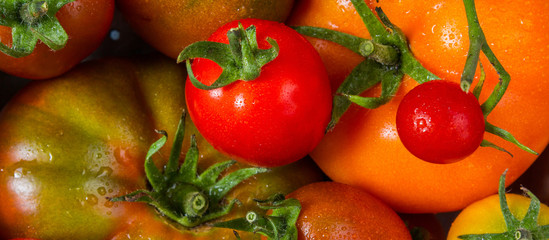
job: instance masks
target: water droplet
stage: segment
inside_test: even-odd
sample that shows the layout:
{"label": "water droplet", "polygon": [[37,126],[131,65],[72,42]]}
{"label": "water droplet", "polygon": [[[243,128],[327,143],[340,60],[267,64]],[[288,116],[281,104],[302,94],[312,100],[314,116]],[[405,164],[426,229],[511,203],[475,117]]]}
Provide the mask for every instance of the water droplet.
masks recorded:
{"label": "water droplet", "polygon": [[90,205],[96,205],[98,202],[98,197],[93,194],[88,194],[86,197],[86,202]]}
{"label": "water droplet", "polygon": [[22,168],[18,168],[14,171],[13,175],[15,179],[18,179],[22,177],[23,173],[23,169]]}
{"label": "water droplet", "polygon": [[101,167],[98,172],[96,177],[108,177],[113,173],[113,169],[107,166],[103,167]]}
{"label": "water droplet", "polygon": [[109,208],[113,207],[115,203],[111,201],[107,200],[106,202],[105,200],[104,206],[108,208]]}
{"label": "water droplet", "polygon": [[102,197],[103,196],[105,195],[107,191],[106,191],[105,187],[100,187],[97,189],[98,195],[99,193]]}

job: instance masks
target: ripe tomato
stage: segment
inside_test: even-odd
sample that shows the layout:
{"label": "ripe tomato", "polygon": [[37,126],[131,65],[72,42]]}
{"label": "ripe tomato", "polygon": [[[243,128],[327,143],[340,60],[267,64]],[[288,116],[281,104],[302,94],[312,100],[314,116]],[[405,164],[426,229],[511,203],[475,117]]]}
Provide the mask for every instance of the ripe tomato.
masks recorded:
{"label": "ripe tomato", "polygon": [[[537,156],[521,150],[512,144],[486,133],[485,139],[510,151],[515,156],[489,148],[479,148],[472,155],[457,163],[443,165],[427,163],[416,158],[403,146],[397,134],[395,123],[395,117],[398,106],[404,95],[418,84],[406,76],[399,90],[389,103],[372,111],[355,106],[349,109],[332,132],[328,133],[311,155],[324,172],[335,181],[362,187],[381,199],[400,212],[417,213],[455,211],[495,192],[497,179],[504,169],[509,168],[508,179],[510,183],[517,179],[534,161]],[[525,145],[538,152],[544,149],[549,141],[549,101],[543,101],[548,90],[549,49],[544,47],[549,40],[548,29],[549,16],[543,13],[549,10],[549,1],[532,1],[526,2],[489,0],[476,2],[477,13],[490,47],[511,76],[511,82],[503,98],[489,116],[488,121],[510,132]],[[468,45],[466,16],[462,1],[367,0],[370,7],[381,7],[393,24],[399,27],[407,37],[414,56],[430,71],[442,79],[459,82],[467,54]],[[295,10],[288,21],[288,25],[305,25],[329,28],[368,38],[367,29],[349,1],[302,0],[296,5]],[[327,67],[333,86],[338,86],[348,73],[363,59],[359,56],[328,42],[308,38],[319,52]],[[484,101],[498,80],[498,76],[482,55],[481,59],[487,74],[480,102]],[[379,87],[366,92],[364,96],[379,96]],[[532,9],[528,14],[520,9]],[[504,16],[519,16],[514,18]]]}
{"label": "ripe tomato", "polygon": [[[160,137],[154,130],[166,130],[170,143],[185,105],[184,93],[185,71],[171,59],[149,57],[140,60],[111,59],[84,63],[61,77],[45,81],[36,81],[29,84],[5,106],[0,114],[0,157],[0,195],[4,201],[0,205],[0,239],[28,237],[47,239],[221,239],[232,236],[231,231],[200,225],[191,230],[174,226],[158,215],[155,209],[143,203],[133,202],[111,202],[105,197],[115,197],[148,187],[144,171],[144,161],[150,145]],[[323,179],[323,175],[309,159],[251,177],[235,187],[224,197],[229,201],[236,198],[242,202],[242,206],[236,206],[225,219],[244,215],[248,210],[258,208],[253,198],[264,199],[277,192],[288,193],[302,185]],[[200,155],[198,166],[199,172],[216,163],[229,160],[211,147],[199,134],[187,116],[182,158],[189,146],[191,134],[196,134]],[[172,144],[168,144],[152,157],[158,167],[165,165]],[[247,167],[236,163],[229,171]]]}
{"label": "ripe tomato", "polygon": [[205,40],[218,28],[230,21],[247,18],[256,18],[284,22],[289,15],[295,0],[227,0],[222,2],[214,1],[179,0],[118,0],[117,3],[125,18],[134,30],[148,43],[156,49],[168,56],[175,59],[184,48],[193,42]]}
{"label": "ripe tomato", "polygon": [[[19,58],[15,58],[0,52],[0,71],[23,78],[32,79],[46,79],[61,75],[70,69],[93,52],[101,43],[109,29],[113,16],[115,4],[113,0],[76,0],[65,5],[58,11],[56,15],[61,25],[69,37],[65,47],[57,51],[53,51],[43,43],[39,41],[34,50],[30,55]],[[11,45],[11,28],[4,26],[0,26],[0,39],[4,45]]]}
{"label": "ripe tomato", "polygon": [[401,218],[387,205],[363,190],[349,185],[333,182],[317,182],[302,187],[291,193],[286,197],[298,199],[301,204],[302,208],[297,221],[298,235],[298,240],[327,239],[335,240],[362,239],[411,239],[410,233]]}
{"label": "ripe tomato", "polygon": [[465,93],[457,83],[446,81],[430,81],[416,87],[406,94],[399,105],[396,116],[396,126],[399,137],[406,148],[415,156],[423,160],[434,163],[450,163],[458,161],[474,152],[480,145],[483,139],[485,128],[484,115],[476,97],[471,92]]}
{"label": "ripe tomato", "polygon": [[[228,43],[227,31],[238,26],[239,21],[246,28],[251,25],[256,26],[259,49],[266,49],[271,47],[265,39],[270,38],[275,40],[279,48],[278,56],[272,61],[262,67],[259,77],[250,81],[236,81],[224,87],[211,90],[203,90],[196,87],[188,80],[186,86],[186,98],[190,115],[202,135],[217,149],[236,159],[253,165],[270,167],[284,165],[304,157],[315,147],[324,135],[325,129],[330,119],[331,107],[331,94],[329,81],[321,60],[312,46],[299,34],[283,24],[271,21],[255,19],[247,19],[232,22],[223,26],[210,37],[208,41]],[[221,75],[222,69],[215,62],[198,57],[192,64],[192,70],[198,81],[209,86]]]}

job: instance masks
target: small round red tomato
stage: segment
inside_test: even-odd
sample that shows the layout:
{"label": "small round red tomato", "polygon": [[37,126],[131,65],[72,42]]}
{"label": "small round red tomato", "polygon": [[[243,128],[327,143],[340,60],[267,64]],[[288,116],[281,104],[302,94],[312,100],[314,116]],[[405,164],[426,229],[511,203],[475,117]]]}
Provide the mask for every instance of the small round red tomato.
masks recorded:
{"label": "small round red tomato", "polygon": [[[277,57],[261,67],[260,76],[251,81],[236,81],[223,87],[210,90],[198,89],[188,78],[186,86],[186,97],[189,113],[201,134],[218,150],[238,160],[254,165],[270,167],[284,165],[304,157],[316,146],[323,136],[330,117],[332,103],[330,85],[326,71],[318,54],[309,42],[291,28],[277,22],[255,19],[247,19],[232,22],[218,29],[208,40],[212,42],[228,43],[227,32],[237,27],[240,22],[245,29],[252,25],[256,28],[257,43],[260,50],[274,47],[266,40],[269,38],[274,40],[279,49]],[[210,86],[225,71],[213,61],[198,57],[192,64],[192,73],[200,83]]]}
{"label": "small round red tomato", "polygon": [[286,197],[298,199],[302,207],[297,222],[299,240],[325,239],[337,240],[358,239],[411,239],[410,233],[401,218],[387,205],[363,190],[349,185],[333,182],[317,182],[303,186],[290,194]]}
{"label": "small round red tomato", "polygon": [[396,116],[396,125],[399,136],[404,146],[414,155],[423,160],[434,163],[448,163],[455,162],[471,154],[479,147],[484,135],[484,116],[477,99],[473,94],[464,92],[457,83],[446,81],[429,81],[416,87],[406,94],[399,105]]}
{"label": "small round red tomato", "polygon": [[[49,13],[38,19],[44,20],[45,30],[42,30],[47,34],[58,34],[58,31],[53,31],[52,22],[51,20],[57,18],[58,22],[66,33],[66,44],[60,49],[54,51],[44,43],[44,40],[39,40],[31,54],[16,58],[8,55],[4,53],[0,53],[0,71],[19,77],[30,79],[46,79],[61,75],[66,72],[92,53],[102,42],[110,27],[113,17],[115,5],[114,0],[78,0],[68,3],[59,9],[59,12],[50,14],[50,9],[66,0],[45,1],[47,2],[43,6]],[[17,22],[3,18],[1,22],[9,26],[0,26],[0,39],[1,43],[8,47],[12,47],[12,28],[13,24],[20,24],[21,20],[13,20]],[[7,8],[2,10],[2,17],[7,15],[19,19],[20,8],[7,9]],[[34,24],[28,26],[28,32],[36,32]],[[28,0],[19,6],[25,6],[25,4],[38,2]],[[13,11],[13,15],[8,12],[3,11]],[[40,36],[43,32],[38,33]]]}

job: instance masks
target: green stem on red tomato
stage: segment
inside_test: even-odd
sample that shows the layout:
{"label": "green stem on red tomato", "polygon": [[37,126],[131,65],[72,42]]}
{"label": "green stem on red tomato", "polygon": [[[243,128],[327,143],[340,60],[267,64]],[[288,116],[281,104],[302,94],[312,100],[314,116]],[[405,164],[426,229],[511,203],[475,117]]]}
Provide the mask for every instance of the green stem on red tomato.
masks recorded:
{"label": "green stem on red tomato", "polygon": [[23,57],[32,53],[38,41],[39,40],[45,44],[53,50],[58,50],[64,47],[69,37],[59,22],[55,15],[64,5],[75,0],[15,0],[13,4],[5,4],[0,10],[0,24],[12,28],[12,40],[11,47],[0,42],[0,51],[12,57]]}
{"label": "green stem on red tomato", "polygon": [[[275,40],[268,38],[266,40],[272,47],[269,49],[259,49],[256,36],[256,30],[254,25],[250,26],[245,30],[240,22],[238,27],[228,31],[227,36],[229,40],[229,44],[225,44],[217,42],[203,41],[193,43],[184,49],[179,55],[177,59],[178,63],[185,61],[190,80],[194,86],[200,89],[207,90],[223,87],[238,80],[250,81],[255,79],[260,75],[261,67],[275,59],[278,55],[279,49],[278,45]],[[217,63],[223,70],[219,78],[212,84],[208,86],[197,80],[193,73],[190,62],[194,58],[202,58],[209,59]]]}
{"label": "green stem on red tomato", "polygon": [[521,188],[531,199],[530,205],[523,219],[519,220],[513,214],[510,209],[506,198],[505,187],[505,179],[507,171],[506,169],[500,178],[498,191],[500,206],[507,230],[506,232],[500,233],[474,234],[470,234],[458,236],[459,239],[474,240],[507,240],[511,239],[520,240],[540,240],[549,238],[549,225],[538,226],[538,219],[540,211],[540,200],[531,192],[525,188]]}
{"label": "green stem on red tomato", "polygon": [[20,14],[23,21],[29,24],[35,24],[38,19],[48,13],[48,5],[46,1],[42,0],[34,0],[34,1],[26,3],[23,4],[20,11]]}
{"label": "green stem on red tomato", "polygon": [[[523,150],[533,154],[538,154],[536,152],[521,143],[510,133],[494,125],[487,122],[487,117],[496,106],[502,98],[511,80],[510,76],[499,61],[489,46],[486,39],[478,19],[474,0],[463,0],[465,7],[469,30],[469,38],[470,44],[465,66],[461,78],[461,87],[465,92],[469,92],[479,61],[480,52],[482,51],[488,59],[499,75],[500,80],[496,85],[493,91],[487,99],[481,106],[485,119],[486,131],[502,138],[514,144]],[[477,99],[480,94],[481,89],[484,82],[484,70],[481,64],[481,79],[475,88],[474,93]],[[508,152],[502,148],[486,141],[480,146],[487,146]]]}
{"label": "green stem on red tomato", "polygon": [[200,174],[197,173],[197,165],[199,154],[195,137],[191,136],[191,145],[185,157],[185,161],[179,166],[179,158],[184,137],[184,113],[178,126],[170,156],[163,172],[158,169],[152,160],[152,156],[163,147],[167,140],[167,134],[163,131],[158,132],[164,135],[151,146],[145,159],[145,174],[153,190],[141,189],[123,196],[109,198],[110,201],[144,202],[156,208],[162,215],[184,227],[192,227],[228,214],[237,200],[233,199],[229,204],[223,204],[222,198],[234,187],[244,180],[256,174],[268,171],[263,168],[245,168],[237,170],[220,178],[221,173],[235,163],[234,161],[221,162],[210,167]]}

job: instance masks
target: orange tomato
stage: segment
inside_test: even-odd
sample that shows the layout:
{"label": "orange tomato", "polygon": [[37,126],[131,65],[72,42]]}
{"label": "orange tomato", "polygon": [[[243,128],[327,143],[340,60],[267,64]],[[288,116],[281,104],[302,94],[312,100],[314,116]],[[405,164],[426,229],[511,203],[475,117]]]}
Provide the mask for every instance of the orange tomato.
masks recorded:
{"label": "orange tomato", "polygon": [[[400,212],[417,213],[445,212],[458,210],[497,191],[497,183],[501,172],[508,168],[508,183],[514,182],[538,157],[521,150],[512,144],[486,133],[484,138],[508,150],[515,156],[490,148],[480,148],[469,157],[457,163],[442,165],[428,163],[416,158],[407,151],[399,139],[395,125],[396,111],[403,95],[418,84],[410,78],[406,77],[393,100],[378,109],[370,110],[353,105],[343,117],[333,131],[329,132],[311,155],[324,172],[333,180],[366,189]],[[540,0],[534,1],[487,0],[476,2],[479,19],[489,45],[511,76],[512,80],[502,100],[489,116],[488,121],[510,132],[522,143],[540,153],[549,143],[549,101],[544,100],[549,89],[549,33],[549,15],[545,14],[549,9],[549,2]],[[465,11],[462,1],[366,0],[370,8],[381,7],[395,25],[400,27],[408,39],[412,52],[427,69],[443,79],[459,82],[465,61],[469,44]],[[329,28],[367,38],[367,29],[349,1],[323,0],[303,0],[298,2],[288,22],[289,25],[305,25]],[[320,53],[330,74],[332,86],[336,89],[353,67],[361,61],[361,57],[330,42],[308,38]],[[486,59],[480,56],[487,75],[480,101],[484,101],[498,81],[498,76]],[[378,96],[379,87],[366,92],[364,96]]]}
{"label": "orange tomato", "polygon": [[349,185],[333,182],[316,182],[304,186],[289,194],[287,198],[294,198],[300,201],[302,208],[297,221],[298,235],[298,240],[327,239],[336,240],[363,239],[396,239],[400,240],[411,239],[410,233],[401,218],[388,206],[367,192],[355,187]]}

